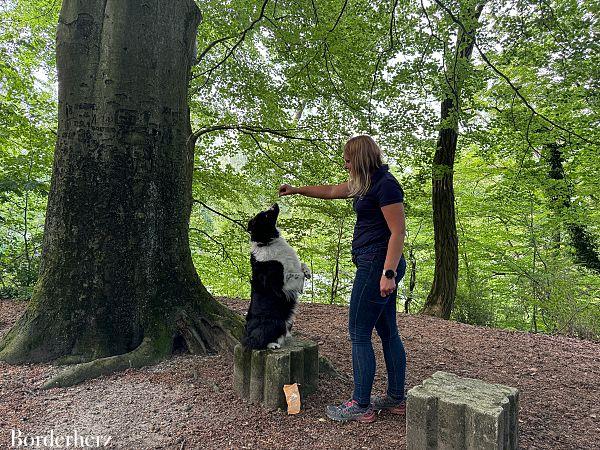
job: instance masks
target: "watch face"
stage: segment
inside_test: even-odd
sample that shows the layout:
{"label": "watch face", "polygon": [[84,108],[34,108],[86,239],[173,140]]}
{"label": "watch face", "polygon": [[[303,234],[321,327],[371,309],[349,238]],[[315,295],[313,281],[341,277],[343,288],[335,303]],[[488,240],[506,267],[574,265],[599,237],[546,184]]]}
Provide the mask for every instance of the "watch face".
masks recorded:
{"label": "watch face", "polygon": [[389,269],[385,271],[385,277],[389,279],[395,278],[394,277],[395,274],[393,270]]}

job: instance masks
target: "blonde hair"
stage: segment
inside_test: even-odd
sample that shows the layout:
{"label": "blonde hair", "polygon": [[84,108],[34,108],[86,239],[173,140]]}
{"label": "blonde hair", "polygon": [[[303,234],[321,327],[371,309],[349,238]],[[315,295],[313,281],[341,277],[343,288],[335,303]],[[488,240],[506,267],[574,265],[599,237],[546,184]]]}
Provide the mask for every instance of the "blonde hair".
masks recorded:
{"label": "blonde hair", "polygon": [[347,141],[344,147],[344,155],[350,160],[351,166],[349,181],[349,188],[351,197],[364,195],[371,186],[371,174],[382,165],[382,153],[379,147],[371,137],[367,135],[360,135],[352,138]]}

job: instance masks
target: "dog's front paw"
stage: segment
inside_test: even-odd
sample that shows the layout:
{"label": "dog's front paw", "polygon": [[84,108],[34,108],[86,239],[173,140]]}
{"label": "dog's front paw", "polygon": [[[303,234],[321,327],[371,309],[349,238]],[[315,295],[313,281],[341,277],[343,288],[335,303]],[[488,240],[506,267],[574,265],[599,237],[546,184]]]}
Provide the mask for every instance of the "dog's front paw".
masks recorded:
{"label": "dog's front paw", "polygon": [[278,343],[275,342],[267,344],[267,348],[270,349],[277,349],[281,348],[281,345]]}
{"label": "dog's front paw", "polygon": [[308,266],[304,263],[301,263],[301,268],[305,278],[310,279],[312,275],[311,271]]}

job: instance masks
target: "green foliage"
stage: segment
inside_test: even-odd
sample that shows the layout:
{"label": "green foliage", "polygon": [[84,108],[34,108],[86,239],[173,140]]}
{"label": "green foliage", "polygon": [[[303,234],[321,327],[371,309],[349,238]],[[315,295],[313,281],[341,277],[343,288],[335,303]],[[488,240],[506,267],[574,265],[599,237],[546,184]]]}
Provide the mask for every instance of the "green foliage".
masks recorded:
{"label": "green foliage", "polygon": [[53,39],[57,19],[58,5],[53,6],[41,1],[14,1],[5,2],[0,8],[0,139],[0,296],[29,297],[37,276],[43,228],[46,199],[49,188],[56,123],[55,112]]}
{"label": "green foliage", "polygon": [[[346,304],[355,274],[349,255],[354,219],[350,201],[323,201],[294,196],[277,199],[278,185],[334,184],[346,180],[342,158],[343,143],[352,133],[374,134],[405,191],[408,232],[405,251],[412,250],[416,263],[416,282],[409,311],[416,312],[423,305],[432,283],[435,258],[431,206],[431,179],[447,173],[447,166],[431,164],[440,127],[458,127],[459,137],[454,176],[460,260],[459,285],[452,318],[469,323],[535,331],[564,333],[587,338],[600,338],[600,274],[585,265],[573,241],[574,229],[582,230],[592,246],[600,242],[598,195],[600,172],[599,104],[598,1],[531,1],[487,2],[478,22],[470,17],[477,1],[459,0],[438,3],[319,0],[292,2],[210,0],[199,3],[204,18],[198,32],[198,64],[194,67],[189,94],[192,125],[196,134],[190,243],[194,261],[203,281],[215,295],[248,297],[250,273],[246,222],[253,214],[278,200],[281,206],[280,229],[316,275],[307,285],[303,300]],[[1,6],[0,55],[0,288],[4,296],[31,287],[37,270],[56,125],[56,92],[53,46],[58,6],[39,1],[10,0]],[[477,46],[469,62],[457,60],[456,40],[462,27],[475,30]],[[439,104],[459,89],[460,113],[441,123]],[[560,146],[562,178],[552,177],[548,146]],[[398,301],[409,297],[409,266]]]}

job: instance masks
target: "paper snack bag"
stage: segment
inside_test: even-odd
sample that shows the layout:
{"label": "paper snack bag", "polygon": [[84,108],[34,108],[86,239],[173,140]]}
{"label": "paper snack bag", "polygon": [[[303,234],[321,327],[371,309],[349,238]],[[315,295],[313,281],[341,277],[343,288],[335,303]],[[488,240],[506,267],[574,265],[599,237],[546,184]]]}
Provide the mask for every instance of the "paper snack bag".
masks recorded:
{"label": "paper snack bag", "polygon": [[301,406],[301,402],[300,395],[297,383],[289,385],[284,385],[283,388],[285,394],[286,400],[288,407],[288,414],[299,414]]}

